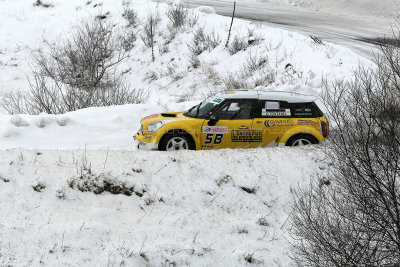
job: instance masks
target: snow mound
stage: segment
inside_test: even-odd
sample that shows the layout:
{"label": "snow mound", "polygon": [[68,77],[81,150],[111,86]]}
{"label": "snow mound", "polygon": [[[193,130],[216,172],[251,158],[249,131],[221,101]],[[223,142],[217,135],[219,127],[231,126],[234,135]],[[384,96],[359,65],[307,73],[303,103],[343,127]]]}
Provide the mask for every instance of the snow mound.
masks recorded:
{"label": "snow mound", "polygon": [[205,14],[215,14],[216,12],[214,8],[210,6],[199,6],[201,7],[197,7],[196,10]]}
{"label": "snow mound", "polygon": [[92,149],[111,149],[136,150],[136,143],[133,139],[133,135],[136,133],[140,126],[140,119],[148,115],[158,113],[165,111],[184,111],[199,102],[184,102],[177,104],[172,104],[167,108],[154,105],[134,104],[130,105],[90,108],[76,111],[60,115],[50,115],[46,114],[34,115],[15,115],[11,116],[5,115],[0,115],[0,129],[5,129],[0,136],[0,149],[20,148],[35,149],[77,149],[81,148]]}
{"label": "snow mound", "polygon": [[10,123],[17,127],[28,126],[29,126],[29,123],[20,116],[19,115],[15,115],[10,118]]}

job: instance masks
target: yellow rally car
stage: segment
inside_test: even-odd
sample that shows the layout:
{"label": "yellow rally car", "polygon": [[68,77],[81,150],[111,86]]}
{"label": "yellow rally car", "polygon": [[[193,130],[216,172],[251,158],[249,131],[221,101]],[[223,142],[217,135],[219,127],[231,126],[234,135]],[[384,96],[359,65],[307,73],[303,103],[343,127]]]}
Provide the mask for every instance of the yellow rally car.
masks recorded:
{"label": "yellow rally car", "polygon": [[274,91],[250,90],[223,91],[184,112],[172,112],[157,114],[146,117],[141,120],[141,127],[134,137],[139,142],[138,149],[155,150],[206,150],[226,148],[251,148],[284,145],[293,146],[316,144],[327,139],[328,135],[328,120],[315,103],[315,97],[295,93]]}

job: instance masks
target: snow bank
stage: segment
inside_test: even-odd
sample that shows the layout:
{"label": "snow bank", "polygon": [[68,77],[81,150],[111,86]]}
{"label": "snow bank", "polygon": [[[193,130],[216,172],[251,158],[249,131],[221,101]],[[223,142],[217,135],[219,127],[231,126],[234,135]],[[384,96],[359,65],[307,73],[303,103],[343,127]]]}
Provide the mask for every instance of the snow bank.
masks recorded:
{"label": "snow bank", "polygon": [[[0,261],[2,265],[21,266],[31,265],[56,266],[62,265],[109,266],[221,266],[243,266],[250,255],[263,266],[289,266],[290,242],[288,216],[291,212],[292,192],[300,184],[308,183],[309,177],[324,167],[314,147],[297,149],[287,148],[162,153],[158,152],[85,151],[81,150],[68,151],[22,150],[0,151]],[[132,194],[112,194],[105,190],[100,194],[79,191],[77,184],[89,176],[97,178],[98,185],[105,182],[110,186],[125,184]]]}
{"label": "snow bank", "polygon": [[147,115],[168,111],[184,111],[199,102],[185,102],[177,104],[170,104],[167,108],[166,106],[146,105],[142,104],[92,108],[84,109],[60,115],[51,115],[47,114],[33,115],[0,115],[0,150],[15,148],[40,149],[109,149],[132,150],[136,149],[132,136],[136,133],[140,126],[140,120]]}

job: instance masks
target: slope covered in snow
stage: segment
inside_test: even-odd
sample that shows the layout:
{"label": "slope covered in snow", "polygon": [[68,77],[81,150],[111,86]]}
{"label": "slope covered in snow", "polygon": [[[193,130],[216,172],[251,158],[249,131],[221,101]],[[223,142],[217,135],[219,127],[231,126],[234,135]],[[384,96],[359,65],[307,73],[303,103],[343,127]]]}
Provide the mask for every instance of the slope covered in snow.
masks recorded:
{"label": "slope covered in snow", "polygon": [[[156,105],[180,101],[199,100],[210,94],[232,86],[232,77],[243,82],[243,86],[251,88],[257,85],[265,85],[272,89],[290,90],[316,94],[321,90],[321,79],[324,75],[329,79],[340,77],[347,77],[360,61],[368,65],[367,62],[349,50],[329,43],[317,44],[310,38],[296,33],[270,28],[259,24],[241,20],[235,20],[232,31],[231,44],[236,38],[246,44],[251,41],[251,45],[232,55],[225,47],[230,22],[230,18],[194,11],[189,14],[192,19],[198,18],[197,23],[171,30],[170,21],[167,16],[169,5],[144,1],[133,1],[131,6],[137,13],[139,18],[138,25],[134,30],[136,38],[129,56],[119,68],[125,73],[125,77],[132,87],[151,92],[149,102]],[[20,0],[5,0],[0,2],[0,81],[0,97],[4,97],[10,92],[29,90],[28,78],[32,80],[32,55],[39,50],[46,51],[46,43],[62,42],[69,34],[73,25],[85,18],[106,14],[107,20],[113,21],[123,29],[126,24],[122,16],[124,6],[122,1],[97,1],[75,0],[71,1],[49,0],[52,6],[48,8],[33,5],[30,1]],[[159,21],[156,30],[155,62],[151,62],[151,50],[145,46],[141,38],[146,18],[149,14],[158,14]],[[189,47],[193,41],[194,33],[200,29],[204,29],[204,33],[215,39],[216,48],[209,47],[197,57],[198,63],[194,66]],[[296,72],[292,75],[284,74],[285,66],[290,63]]]}
{"label": "slope covered in snow", "polygon": [[167,153],[152,152],[74,151],[13,150],[0,152],[0,261],[1,265],[22,266],[31,265],[58,266],[63,265],[78,266],[241,266],[251,263],[266,266],[288,266],[290,262],[290,238],[288,217],[291,211],[292,191],[300,184],[309,183],[309,177],[325,167],[314,148],[293,149],[289,148],[273,148],[275,149],[232,150]]}

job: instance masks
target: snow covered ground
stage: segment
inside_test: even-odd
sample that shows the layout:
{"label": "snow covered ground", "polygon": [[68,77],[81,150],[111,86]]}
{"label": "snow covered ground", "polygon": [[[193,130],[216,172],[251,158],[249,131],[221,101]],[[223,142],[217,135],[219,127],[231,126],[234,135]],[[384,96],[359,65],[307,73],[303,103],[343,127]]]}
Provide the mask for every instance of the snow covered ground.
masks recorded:
{"label": "snow covered ground", "polygon": [[[311,176],[321,172],[325,165],[314,147],[300,149],[284,148],[241,150],[230,150],[168,153],[150,152],[95,151],[75,150],[71,151],[17,150],[0,151],[0,265],[5,266],[75,266],[79,265],[90,266],[242,266],[251,263],[264,266],[288,266],[290,262],[289,224],[287,220],[291,211],[292,193],[298,185],[307,184]],[[124,193],[115,195],[107,191]],[[105,193],[97,194],[85,190]]]}
{"label": "snow covered ground", "polygon": [[[161,19],[157,32],[156,61],[151,63],[151,51],[143,44],[139,33],[129,58],[120,68],[126,73],[125,77],[132,86],[150,91],[150,103],[160,105],[178,101],[199,100],[212,93],[226,88],[226,81],[230,75],[238,76],[247,63],[250,55],[256,60],[266,62],[263,66],[247,78],[250,88],[261,74],[272,73],[275,81],[267,86],[272,89],[299,91],[309,93],[319,93],[322,75],[332,79],[339,77],[346,77],[357,65],[359,61],[366,62],[362,58],[345,48],[328,43],[321,45],[314,43],[310,37],[241,20],[236,21],[232,30],[232,40],[235,36],[246,41],[250,38],[259,37],[259,41],[245,50],[231,56],[224,47],[231,18],[195,12],[199,17],[198,23],[193,27],[185,26],[173,39],[168,28],[169,21],[165,14],[168,9],[166,5],[143,0],[133,2],[132,7],[138,14],[142,22],[138,29],[142,30],[143,22],[149,13],[154,12],[159,14]],[[72,25],[81,19],[86,17],[109,13],[109,19],[124,26],[122,15],[123,9],[122,1],[90,1],[80,0],[68,1],[52,0],[52,8],[34,7],[30,1],[20,0],[5,0],[0,2],[0,25],[4,25],[0,30],[0,97],[12,91],[25,91],[29,89],[28,78],[32,79],[32,54],[39,49],[44,49],[46,42],[54,42],[66,37]],[[193,30],[203,26],[206,33],[214,32],[220,43],[215,49],[204,51],[199,57],[200,65],[197,69],[190,66],[190,52],[188,47],[193,37]],[[287,63],[292,64],[298,74],[293,77],[284,77],[283,72]],[[161,53],[157,47],[166,44],[166,51]]]}
{"label": "snow covered ground", "polygon": [[[200,18],[195,27],[184,26],[172,40],[165,12],[169,9],[166,5],[144,0],[131,2],[142,23],[149,13],[158,13],[160,17],[156,40],[159,45],[168,45],[167,49],[156,49],[156,60],[152,62],[149,50],[138,35],[130,55],[121,67],[126,79],[133,87],[148,90],[150,95],[148,103],[86,109],[59,115],[44,114],[32,115],[23,114],[7,115],[3,109],[0,115],[0,241],[0,265],[31,265],[142,266],[240,266],[251,262],[266,266],[287,266],[290,262],[290,239],[287,220],[291,210],[292,192],[300,184],[309,183],[309,178],[326,167],[315,147],[297,149],[285,148],[167,153],[136,151],[132,136],[139,127],[139,121],[144,116],[163,111],[178,111],[187,109],[214,92],[225,89],[232,79],[241,79],[251,88],[266,81],[267,76],[274,79],[266,85],[268,89],[293,91],[317,95],[322,92],[322,79],[349,78],[359,62],[366,65],[371,63],[345,48],[328,43],[317,44],[310,37],[241,20],[235,20],[232,38],[236,36],[246,41],[257,40],[253,45],[232,55],[224,47],[230,22],[229,18],[193,11]],[[26,92],[29,88],[28,78],[33,78],[30,66],[32,53],[45,47],[45,43],[63,39],[75,21],[104,13],[118,25],[123,25],[122,12],[122,1],[48,0],[54,7],[46,8],[33,6],[34,1],[18,0],[2,0],[0,6],[0,99],[15,91]],[[214,48],[203,52],[198,58],[200,66],[196,68],[191,65],[188,44],[192,41],[194,29],[199,27],[219,37],[220,43]],[[252,63],[250,59],[254,59],[258,66],[250,72],[243,71]],[[293,64],[294,72],[284,72],[287,63]],[[116,195],[107,191],[126,193]]]}

